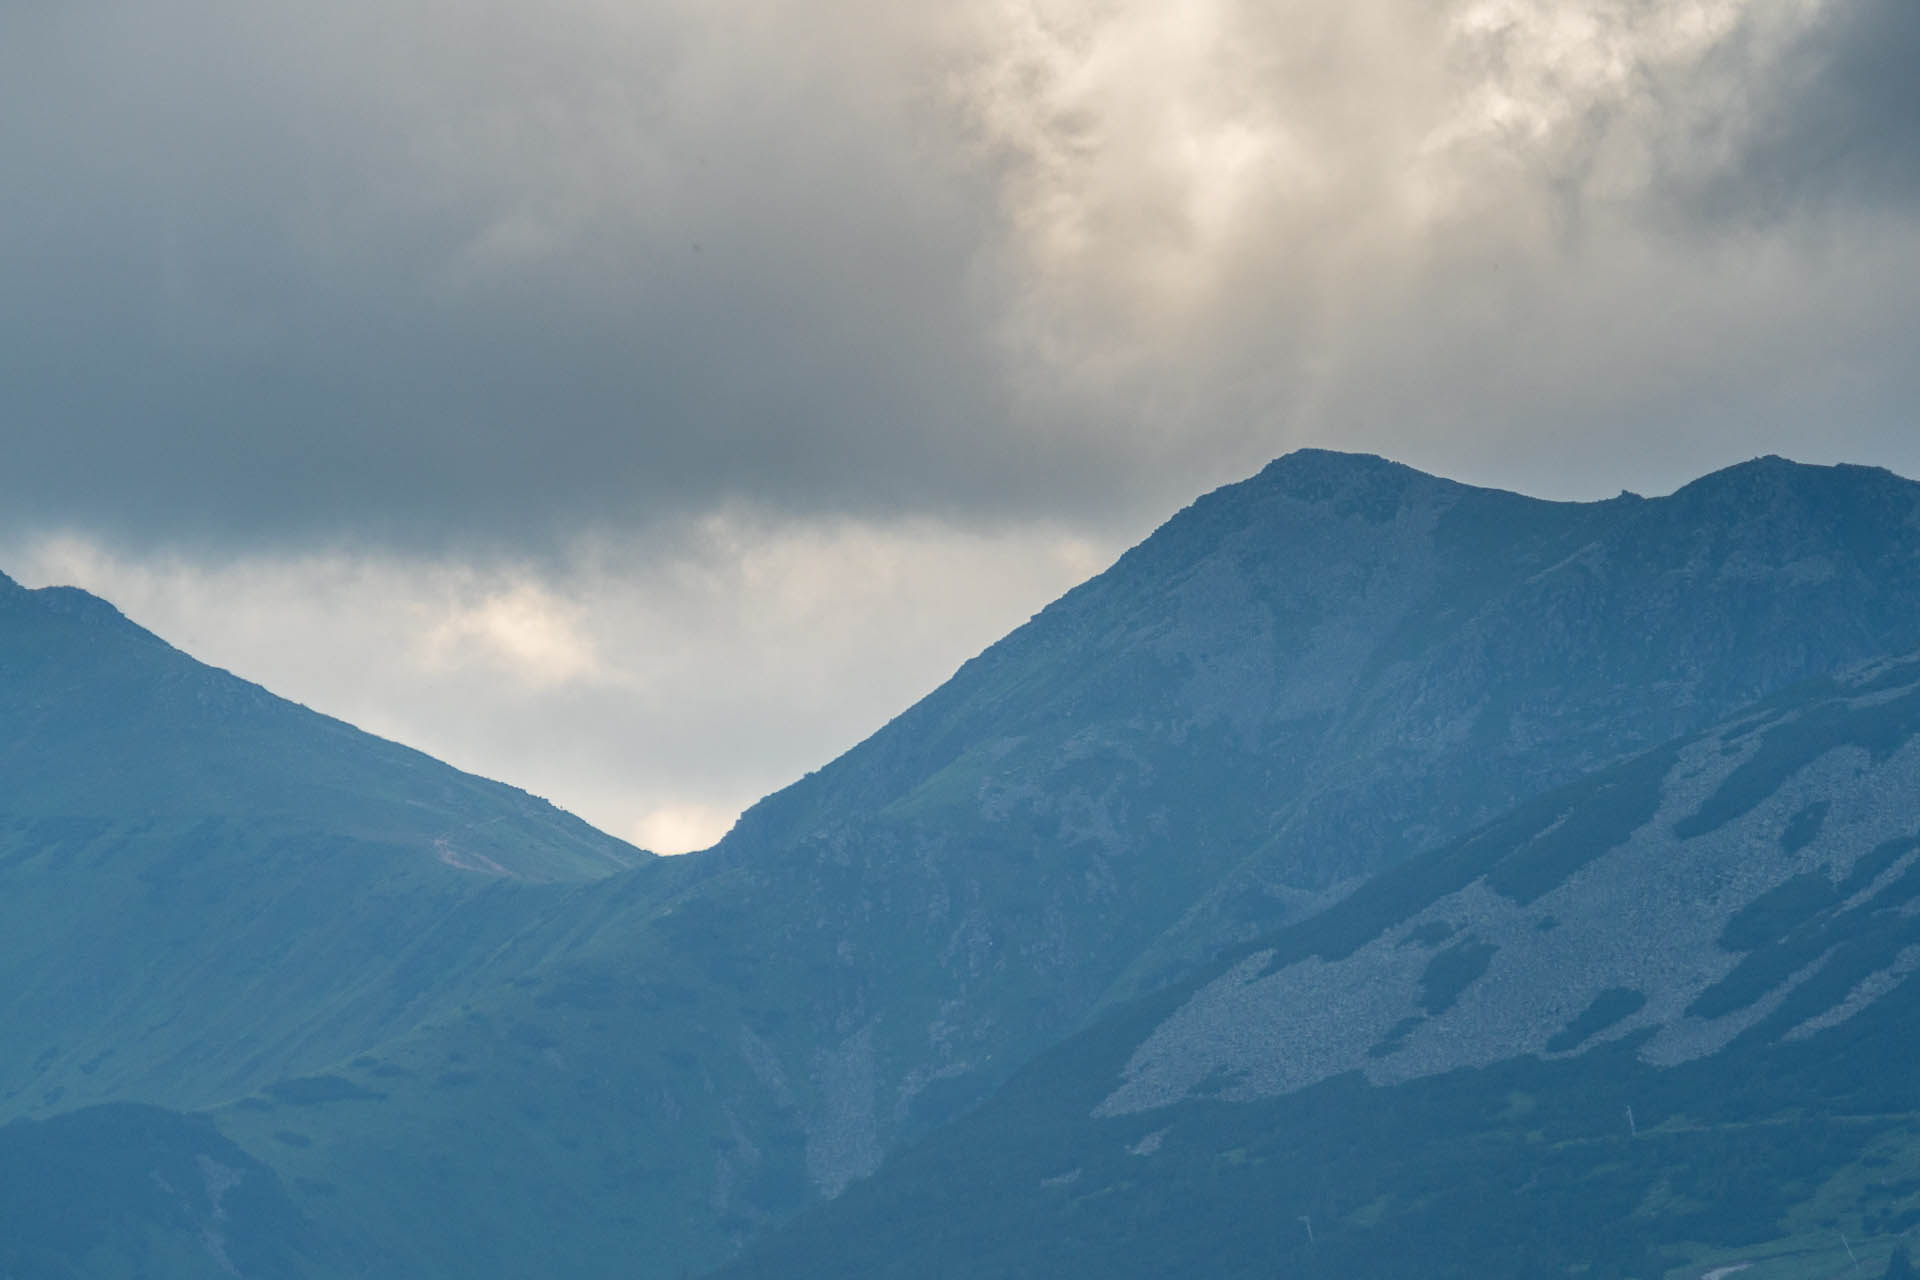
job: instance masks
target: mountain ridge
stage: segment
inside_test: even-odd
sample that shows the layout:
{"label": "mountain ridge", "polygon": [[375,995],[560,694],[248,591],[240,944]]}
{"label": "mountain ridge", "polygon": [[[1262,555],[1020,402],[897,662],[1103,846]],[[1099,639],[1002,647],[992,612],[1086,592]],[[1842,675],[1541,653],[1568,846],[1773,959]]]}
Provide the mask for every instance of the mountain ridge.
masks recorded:
{"label": "mountain ridge", "polygon": [[465,775],[424,755],[283,700],[240,678],[197,662],[78,588],[18,588],[0,589],[0,886],[0,1019],[14,1029],[15,1051],[0,1055],[0,1115],[43,1114],[95,1098],[200,1106],[260,1087],[303,1064],[321,1065],[364,1037],[404,1029],[427,987],[420,963],[452,987],[553,910],[564,888],[647,862],[649,856],[514,788]]}
{"label": "mountain ridge", "polygon": [[[1098,577],[1066,594],[853,750],[755,806],[714,850],[569,884],[522,885],[496,877],[401,965],[423,1000],[378,1029],[217,1098],[220,1130],[279,1174],[301,1211],[369,1257],[414,1274],[600,1273],[614,1264],[658,1276],[714,1267],[762,1233],[839,1196],[867,1198],[865,1179],[991,1101],[1078,1028],[1090,1033],[1269,935],[1560,787],[1577,785],[1802,681],[1920,645],[1920,486],[1884,472],[1754,461],[1659,498],[1564,504],[1460,484],[1382,460],[1319,452],[1290,456],[1194,502]],[[418,1187],[435,1189],[432,1221],[406,1207]],[[86,1079],[87,1053],[62,1045],[71,1079]],[[542,1204],[539,1224],[499,1205]]]}
{"label": "mountain ridge", "polygon": [[[559,1011],[594,990],[601,1072],[620,1059],[613,1046],[679,1039],[686,1062],[651,1064],[595,1104],[633,1133],[707,1133],[717,1155],[663,1169],[645,1144],[617,1143],[618,1159],[690,1204],[724,1205],[718,1220],[664,1212],[646,1228],[663,1256],[715,1259],[782,1217],[857,1187],[888,1155],[980,1103],[1045,1046],[1137,993],[1158,989],[1257,933],[1325,906],[1368,875],[1495,817],[1514,802],[1613,763],[1795,681],[1895,649],[1920,647],[1916,583],[1880,569],[1920,548],[1920,485],[1791,467],[1785,490],[1750,499],[1751,526],[1726,530],[1687,513],[1754,488],[1740,469],[1687,497],[1555,504],[1447,482],[1391,463],[1305,458],[1197,501],[1103,575],[1069,593],[859,747],[749,811],[674,900],[641,919],[616,915],[535,985],[487,1004],[487,1022],[537,1044],[578,1035]],[[478,1072],[485,1107],[497,1114],[541,1052],[447,1021],[377,1056],[414,1074],[384,1086],[364,1068],[341,1072],[358,1087],[392,1089],[389,1102],[356,1104],[365,1125],[289,1157],[326,1182],[375,1179],[376,1112],[466,1106],[425,1081]],[[1827,517],[1860,484],[1885,490],[1854,537]],[[552,1161],[541,1129],[492,1135],[515,1161]],[[416,1266],[463,1269],[480,1254],[417,1258]],[[1267,868],[1304,850],[1313,856],[1276,883]],[[1803,565],[1810,547],[1830,563],[1810,586]]]}
{"label": "mountain ridge", "polygon": [[[18,727],[22,714],[57,710],[52,701],[78,690],[95,697],[101,687],[102,657],[117,661],[132,653],[142,653],[152,661],[132,664],[112,690],[132,705],[116,709],[123,714],[145,710],[140,703],[161,701],[160,711],[190,725],[203,718],[217,720],[194,746],[205,760],[213,732],[231,734],[239,727],[227,713],[276,718],[312,736],[349,740],[377,755],[386,767],[429,770],[505,796],[523,797],[527,811],[572,829],[606,850],[564,877],[592,876],[622,869],[651,856],[512,785],[464,774],[411,747],[367,733],[339,719],[275,695],[256,683],[192,658],[129,618],[109,602],[71,585],[25,588],[7,578],[11,592],[0,592],[0,606],[10,609],[8,645],[0,655],[0,706]],[[226,769],[248,779],[246,797],[255,800],[263,790],[256,776],[272,768],[240,752],[219,752]],[[102,723],[98,741],[111,744],[124,735],[125,726]],[[16,737],[10,768],[20,770],[31,752]],[[18,812],[25,787],[15,784],[6,796],[9,812]],[[36,778],[34,789],[42,798],[61,789]],[[31,646],[21,643],[22,625],[41,631]],[[99,721],[102,717],[67,710],[68,720]],[[156,780],[150,787],[155,794],[174,789]],[[557,873],[530,867],[525,870],[538,878]]]}

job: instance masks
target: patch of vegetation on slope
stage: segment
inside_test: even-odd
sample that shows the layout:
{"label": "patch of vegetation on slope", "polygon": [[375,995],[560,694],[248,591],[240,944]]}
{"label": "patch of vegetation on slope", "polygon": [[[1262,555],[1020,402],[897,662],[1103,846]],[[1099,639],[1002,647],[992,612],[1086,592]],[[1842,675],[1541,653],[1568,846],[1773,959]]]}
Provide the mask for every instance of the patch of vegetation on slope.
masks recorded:
{"label": "patch of vegetation on slope", "polygon": [[280,1171],[298,1205],[355,1256],[392,1275],[681,1275],[716,1265],[757,1232],[817,1201],[814,1176],[833,1153],[808,1131],[810,1081],[788,1073],[772,1046],[791,1036],[801,1003],[793,992],[813,975],[786,970],[772,954],[711,964],[711,946],[690,945],[685,934],[648,933],[613,966],[578,951],[541,966],[315,1078],[283,1083],[218,1111],[221,1129]]}
{"label": "patch of vegetation on slope", "polygon": [[[98,1101],[133,1098],[182,1108],[206,1105],[249,1092],[283,1075],[310,1072],[383,1040],[569,946],[571,921],[587,909],[576,891],[560,885],[525,885],[421,863],[407,849],[280,821],[235,817],[137,822],[47,819],[0,821],[0,1023],[8,1028],[0,1054],[0,1114],[46,1114]],[[660,883],[686,870],[664,863],[632,872],[635,881]]]}
{"label": "patch of vegetation on slope", "polygon": [[274,1172],[223,1137],[209,1119],[129,1103],[77,1110],[44,1122],[18,1121],[0,1127],[0,1273],[18,1280],[104,1280],[119,1276],[156,1280],[195,1280],[214,1275],[240,1275],[259,1280],[313,1280],[334,1274],[337,1260],[287,1196]]}
{"label": "patch of vegetation on slope", "polygon": [[[1853,700],[1820,701],[1800,713],[1782,717],[1762,733],[1759,750],[1730,775],[1694,814],[1676,824],[1675,832],[1685,839],[1704,835],[1741,816],[1778,789],[1781,782],[1816,759],[1840,747],[1857,746],[1879,761],[1920,730],[1920,687],[1875,700],[1876,689],[1859,689]],[[1880,676],[1879,681],[1911,686],[1916,672],[1912,664],[1898,664]]]}
{"label": "patch of vegetation on slope", "polygon": [[1643,992],[1627,988],[1613,987],[1603,991],[1576,1017],[1564,1028],[1547,1042],[1545,1047],[1551,1053],[1564,1053],[1578,1048],[1599,1033],[1613,1026],[1645,1006],[1646,998]]}
{"label": "patch of vegetation on slope", "polygon": [[1436,953],[1429,962],[1421,977],[1420,1006],[1428,1016],[1438,1015],[1452,1007],[1462,992],[1484,974],[1498,948],[1491,944],[1469,938]]}

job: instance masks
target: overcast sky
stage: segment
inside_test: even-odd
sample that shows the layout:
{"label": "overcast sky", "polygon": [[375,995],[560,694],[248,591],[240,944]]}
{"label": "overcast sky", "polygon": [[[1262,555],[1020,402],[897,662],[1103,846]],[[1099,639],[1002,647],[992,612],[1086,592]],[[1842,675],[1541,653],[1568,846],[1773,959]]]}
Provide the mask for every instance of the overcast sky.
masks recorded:
{"label": "overcast sky", "polygon": [[0,568],[25,582],[86,585],[183,648],[311,705],[547,796],[621,835],[669,851],[709,843],[743,805],[841,751],[1200,492],[1306,443],[1382,453],[1455,477],[1567,498],[1668,490],[1703,471],[1764,452],[1920,470],[1920,7],[1911,0],[953,0],[347,0],[304,8],[231,0],[18,0],[0,7]]}

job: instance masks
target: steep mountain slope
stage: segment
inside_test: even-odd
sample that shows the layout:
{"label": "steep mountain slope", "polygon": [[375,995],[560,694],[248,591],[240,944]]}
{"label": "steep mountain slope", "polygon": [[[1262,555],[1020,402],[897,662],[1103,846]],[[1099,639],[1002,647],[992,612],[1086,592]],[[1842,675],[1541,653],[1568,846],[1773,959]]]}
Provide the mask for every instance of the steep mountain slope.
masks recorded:
{"label": "steep mountain slope", "polygon": [[131,1104],[116,1104],[83,1109],[45,1121],[21,1121],[0,1127],[0,1272],[13,1280],[93,1280],[122,1276],[243,1276],[259,1280],[293,1280],[334,1264],[326,1244],[296,1210],[273,1173],[223,1138],[209,1120]]}
{"label": "steep mountain slope", "polygon": [[[1375,459],[1305,452],[1197,502],[1120,562],[965,667],[948,684],[841,760],[758,806],[711,856],[740,873],[719,911],[752,937],[777,938],[783,955],[841,977],[802,994],[808,1020],[865,1092],[836,1094],[833,1139],[868,1162],[900,1137],[951,1114],[1103,1001],[1170,980],[1230,942],[1324,904],[1366,875],[1484,821],[1521,798],[1698,726],[1786,683],[1920,643],[1920,487],[1884,472],[1759,461],[1702,480],[1667,499],[1557,505],[1453,484]],[[856,1159],[815,1179],[829,1193],[868,1166]],[[783,1063],[791,1077],[832,1074],[803,1056]]]}
{"label": "steep mountain slope", "polygon": [[1848,1252],[1880,1265],[1920,1218],[1920,1078],[1910,1053],[1920,971],[1920,656],[1787,694],[1714,731],[1670,744],[1527,804],[1459,843],[1388,872],[1322,916],[1278,934],[1178,988],[1125,1008],[1025,1071],[1003,1094],[830,1207],[765,1240],[731,1276],[1388,1275],[1688,1275],[1745,1264],[1754,1278],[1848,1274]]}
{"label": "steep mountain slope", "polygon": [[1157,930],[1205,884],[1198,911],[1164,937],[1134,986],[1155,984],[1219,943],[1292,918],[1368,874],[1483,821],[1523,796],[1690,729],[1782,685],[1920,643],[1920,487],[1882,471],[1759,460],[1708,477],[1665,499],[1566,505],[1466,487],[1376,459],[1303,450],[1192,505],[1104,575],[1068,595],[845,758],[751,811],[721,851],[804,846],[983,842],[1073,848],[1107,890],[1096,929]]}
{"label": "steep mountain slope", "polygon": [[[266,1096],[222,1119],[252,1152],[329,1193],[307,1207],[328,1222],[404,1238],[414,1271],[541,1270],[561,1247],[572,1275],[612,1266],[655,1276],[711,1264],[772,1222],[857,1183],[892,1149],[973,1106],[1033,1056],[1126,992],[1181,975],[1251,929],[1283,920],[1537,792],[1712,721],[1749,698],[1876,651],[1920,648],[1920,487],[1882,472],[1762,461],[1717,474],[1667,499],[1555,505],[1452,484],[1374,459],[1306,453],[1198,502],[1105,574],[1035,618],[865,745],[753,810],[670,901],[645,896],[637,913],[608,908],[563,957],[335,1070],[335,1100],[309,1107]],[[442,1199],[434,1222],[393,1219],[405,1188],[427,1185]],[[517,1219],[489,1207],[537,1199],[544,1216]],[[300,1142],[274,1147],[291,1113]]]}
{"label": "steep mountain slope", "polygon": [[49,1113],[92,1099],[120,1098],[193,1106],[236,1096],[408,1028],[429,1010],[510,963],[508,944],[548,918],[567,889],[652,860],[521,791],[474,777],[295,705],[177,652],[94,597],[69,589],[26,590],[0,576],[0,1027],[0,1114]]}
{"label": "steep mountain slope", "polygon": [[[47,932],[28,896],[16,997],[85,1011],[6,1087],[49,1108],[98,1097],[212,1104],[222,1133],[273,1172],[300,1213],[362,1274],[668,1276],[710,1268],[783,1219],[858,1186],[888,1154],[980,1103],[1023,1065],[1134,993],[1182,980],[1226,948],[1338,900],[1357,884],[1540,794],[1711,724],[1744,702],[1854,661],[1920,647],[1920,486],[1879,471],[1758,461],[1707,478],[1668,498],[1560,505],[1461,486],[1374,459],[1304,452],[1198,501],[1100,577],[1050,607],[864,745],[753,809],[716,850],[570,885],[520,858],[540,840],[508,815],[484,827],[396,782],[395,770],[321,794],[295,785],[315,768],[228,787],[221,774],[301,757],[262,738],[234,754],[221,718],[176,760],[216,762],[212,781],[142,775],[144,751],[129,751],[130,790],[161,810],[74,852],[45,840],[3,875],[47,877],[39,900],[71,913],[73,873],[107,887],[152,944],[123,961],[93,915]],[[166,824],[200,820],[179,794],[212,809],[276,792],[273,819],[363,840],[347,859],[247,818],[231,845]],[[167,746],[166,724],[209,700],[169,693],[149,746]],[[1485,951],[1461,943],[1433,981],[1472,970]],[[1409,1023],[1399,1034],[1416,1057],[1435,1030]],[[82,705],[24,724],[89,724]],[[154,1005],[186,1016],[126,1029]],[[1076,1121],[1120,1086],[1117,1064]],[[47,770],[49,795],[70,784],[70,768]],[[497,828],[512,835],[482,849],[464,843]],[[94,707],[103,735],[123,720]]]}

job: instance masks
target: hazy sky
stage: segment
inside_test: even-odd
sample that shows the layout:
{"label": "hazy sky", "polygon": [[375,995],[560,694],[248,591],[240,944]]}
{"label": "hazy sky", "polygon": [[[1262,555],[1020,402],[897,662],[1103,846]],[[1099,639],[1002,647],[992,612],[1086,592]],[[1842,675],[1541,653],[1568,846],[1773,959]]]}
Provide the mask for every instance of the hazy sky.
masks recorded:
{"label": "hazy sky", "polygon": [[348,0],[301,8],[228,0],[18,0],[0,7],[0,434],[0,568],[25,581],[84,584],[188,650],[317,707],[548,796],[619,834],[668,849],[709,842],[743,804],[842,750],[1195,495],[1302,443],[1379,452],[1456,477],[1573,498],[1657,490],[1764,451],[1920,471],[1920,7],[1911,0],[945,0],[937,5],[855,0]]}

